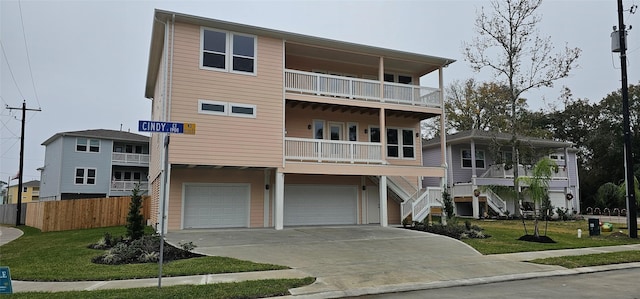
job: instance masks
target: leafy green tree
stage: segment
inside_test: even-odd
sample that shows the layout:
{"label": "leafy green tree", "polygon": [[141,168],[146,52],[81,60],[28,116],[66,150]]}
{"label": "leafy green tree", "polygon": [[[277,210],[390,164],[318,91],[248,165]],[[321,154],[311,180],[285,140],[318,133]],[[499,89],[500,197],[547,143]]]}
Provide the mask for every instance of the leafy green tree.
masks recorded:
{"label": "leafy green tree", "polygon": [[[475,129],[484,131],[505,132],[509,131],[509,96],[507,88],[505,86],[492,82],[478,84],[474,79],[468,79],[464,82],[456,81],[449,85],[447,89],[447,97],[445,103],[445,112],[448,128],[460,131]],[[524,104],[523,98],[519,104]]]}
{"label": "leafy green tree", "polygon": [[602,208],[611,208],[609,209],[618,208],[624,208],[624,193],[620,193],[620,187],[613,183],[609,182],[599,187],[596,196],[596,206]]}
{"label": "leafy green tree", "polygon": [[143,199],[140,192],[139,185],[136,184],[135,188],[132,191],[131,199],[129,207],[129,211],[126,220],[127,220],[126,229],[127,229],[126,236],[130,238],[130,240],[136,240],[140,238],[144,235],[144,229],[143,216],[140,210],[142,206]]}
{"label": "leafy green tree", "polygon": [[[527,187],[525,192],[530,196],[536,207],[542,207],[543,200],[548,199],[548,194],[549,182],[552,178],[553,170],[558,167],[556,163],[550,159],[545,157],[539,160],[532,169],[532,175],[525,177],[519,177],[518,181]],[[537,239],[540,236],[539,231],[538,220],[540,216],[537,209],[534,209],[534,235]]]}

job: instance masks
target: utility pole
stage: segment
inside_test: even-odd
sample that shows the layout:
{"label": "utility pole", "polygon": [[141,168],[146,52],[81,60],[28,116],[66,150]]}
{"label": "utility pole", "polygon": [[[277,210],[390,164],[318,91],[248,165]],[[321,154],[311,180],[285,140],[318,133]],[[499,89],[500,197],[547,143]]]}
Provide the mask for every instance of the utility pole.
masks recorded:
{"label": "utility pole", "polygon": [[619,29],[618,33],[620,58],[621,62],[622,99],[624,143],[625,167],[625,173],[628,219],[629,238],[638,238],[637,229],[637,208],[635,196],[632,149],[631,144],[630,119],[627,76],[626,49],[626,29],[623,18],[623,7],[622,0],[618,0],[618,23]]}
{"label": "utility pole", "polygon": [[27,102],[23,101],[22,108],[5,106],[9,110],[22,110],[21,129],[21,139],[20,156],[18,178],[18,190],[17,207],[16,226],[19,226],[21,223],[21,214],[22,210],[21,206],[22,202],[23,183],[24,153],[25,129],[26,115],[26,111],[41,111],[41,109],[30,109],[26,108],[26,103]]}

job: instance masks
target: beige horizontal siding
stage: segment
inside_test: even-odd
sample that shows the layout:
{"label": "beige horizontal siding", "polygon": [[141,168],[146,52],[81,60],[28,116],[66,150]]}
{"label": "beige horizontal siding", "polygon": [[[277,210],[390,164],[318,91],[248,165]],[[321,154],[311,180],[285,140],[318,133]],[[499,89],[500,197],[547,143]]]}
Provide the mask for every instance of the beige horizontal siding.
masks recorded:
{"label": "beige horizontal siding", "polygon": [[[187,164],[249,166],[277,167],[282,165],[282,101],[283,97],[282,78],[282,40],[258,37],[257,42],[257,75],[236,74],[228,72],[200,69],[200,26],[177,23],[175,30],[176,38],[174,48],[173,82],[171,110],[171,121],[196,123],[196,135],[172,136],[170,152],[170,163]],[[202,114],[197,113],[199,99],[234,103],[256,105],[257,118],[247,118]]]}

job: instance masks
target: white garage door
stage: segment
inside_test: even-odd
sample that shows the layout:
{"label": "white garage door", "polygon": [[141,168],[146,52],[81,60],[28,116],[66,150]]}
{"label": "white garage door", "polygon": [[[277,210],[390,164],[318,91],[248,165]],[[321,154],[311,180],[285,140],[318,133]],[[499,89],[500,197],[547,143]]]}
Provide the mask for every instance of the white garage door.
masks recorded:
{"label": "white garage door", "polygon": [[248,227],[249,219],[249,208],[250,184],[195,184],[193,185],[185,185],[183,225],[183,228],[214,228],[237,227]]}
{"label": "white garage door", "polygon": [[331,185],[286,185],[284,199],[284,225],[319,225],[342,224],[356,224],[357,208],[357,186]]}
{"label": "white garage door", "polygon": [[565,208],[566,204],[566,201],[564,192],[555,192],[551,191],[548,193],[551,203],[551,204],[554,208],[554,212],[555,212],[555,208]]}

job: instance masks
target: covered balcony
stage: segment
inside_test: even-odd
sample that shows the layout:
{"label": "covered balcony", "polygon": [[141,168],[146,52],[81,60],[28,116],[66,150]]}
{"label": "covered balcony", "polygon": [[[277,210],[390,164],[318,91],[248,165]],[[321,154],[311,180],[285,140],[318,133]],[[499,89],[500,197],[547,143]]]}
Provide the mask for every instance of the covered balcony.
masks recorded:
{"label": "covered balcony", "polygon": [[442,103],[440,95],[440,89],[428,87],[406,84],[386,82],[382,83],[380,81],[317,73],[286,69],[285,74],[284,87],[286,91],[307,94],[343,98],[347,100],[369,101],[435,108],[442,108]]}
{"label": "covered balcony", "polygon": [[285,159],[289,160],[298,161],[328,162],[345,163],[382,164],[384,162],[381,156],[381,143],[329,140],[286,137],[285,140]]}
{"label": "covered balcony", "polygon": [[110,192],[111,194],[118,193],[123,193],[130,194],[133,189],[138,185],[139,190],[144,194],[148,189],[148,181],[112,181],[110,188]]}
{"label": "covered balcony", "polygon": [[144,166],[149,167],[149,159],[150,155],[148,154],[125,153],[117,152],[112,152],[112,165],[135,166]]}

